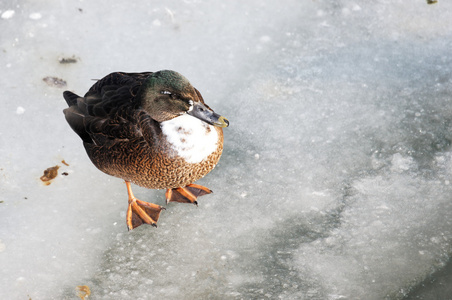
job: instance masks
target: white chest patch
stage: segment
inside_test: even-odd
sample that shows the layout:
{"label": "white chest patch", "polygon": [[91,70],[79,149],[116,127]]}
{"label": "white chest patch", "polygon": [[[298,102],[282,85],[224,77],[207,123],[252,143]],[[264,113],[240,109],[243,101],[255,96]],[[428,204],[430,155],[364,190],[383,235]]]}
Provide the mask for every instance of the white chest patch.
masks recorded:
{"label": "white chest patch", "polygon": [[161,122],[162,133],[166,136],[167,141],[180,157],[184,158],[188,163],[198,163],[205,159],[217,149],[218,135],[214,127],[192,116],[184,114],[171,120]]}

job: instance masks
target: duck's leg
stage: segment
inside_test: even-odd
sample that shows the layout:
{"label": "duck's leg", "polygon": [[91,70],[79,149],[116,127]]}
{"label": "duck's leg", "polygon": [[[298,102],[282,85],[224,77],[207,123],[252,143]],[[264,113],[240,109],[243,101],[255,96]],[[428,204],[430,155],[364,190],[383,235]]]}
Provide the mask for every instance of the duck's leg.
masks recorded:
{"label": "duck's leg", "polygon": [[204,195],[212,193],[211,190],[203,186],[196,184],[190,184],[185,187],[174,188],[172,189],[167,189],[166,194],[166,199],[167,203],[171,202],[190,203],[197,205],[197,198]]}
{"label": "duck's leg", "polygon": [[128,195],[128,202],[129,204],[127,212],[126,220],[128,229],[131,230],[145,223],[157,227],[156,221],[157,222],[161,211],[165,208],[155,204],[146,202],[136,199],[132,192],[131,185],[129,181],[125,181],[127,187]]}

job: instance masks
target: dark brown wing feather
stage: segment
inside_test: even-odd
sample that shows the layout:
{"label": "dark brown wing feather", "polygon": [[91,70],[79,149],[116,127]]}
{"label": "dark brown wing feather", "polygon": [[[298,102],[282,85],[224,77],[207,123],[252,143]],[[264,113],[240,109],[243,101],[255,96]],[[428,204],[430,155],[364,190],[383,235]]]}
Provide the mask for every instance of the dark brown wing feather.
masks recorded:
{"label": "dark brown wing feather", "polygon": [[125,140],[137,138],[141,136],[140,119],[137,114],[146,114],[139,109],[140,103],[136,96],[140,89],[144,80],[151,74],[151,72],[139,73],[130,73],[116,72],[108,75],[95,83],[83,97],[78,96],[71,92],[67,91],[63,93],[65,99],[69,106],[64,112],[67,121],[73,130],[80,136],[84,143],[97,145],[98,146],[105,145]]}

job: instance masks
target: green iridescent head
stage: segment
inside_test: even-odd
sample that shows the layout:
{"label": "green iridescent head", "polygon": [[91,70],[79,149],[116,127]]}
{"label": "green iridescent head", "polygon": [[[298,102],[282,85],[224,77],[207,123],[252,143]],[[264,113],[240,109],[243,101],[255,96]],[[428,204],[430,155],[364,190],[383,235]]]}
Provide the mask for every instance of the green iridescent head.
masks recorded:
{"label": "green iridescent head", "polygon": [[220,127],[226,127],[230,124],[227,119],[217,114],[205,104],[200,92],[191,85],[187,78],[177,72],[169,70],[163,70],[151,74],[144,83],[141,92],[141,105],[150,115],[156,121],[161,122],[172,119],[183,114],[189,114],[209,124]]}

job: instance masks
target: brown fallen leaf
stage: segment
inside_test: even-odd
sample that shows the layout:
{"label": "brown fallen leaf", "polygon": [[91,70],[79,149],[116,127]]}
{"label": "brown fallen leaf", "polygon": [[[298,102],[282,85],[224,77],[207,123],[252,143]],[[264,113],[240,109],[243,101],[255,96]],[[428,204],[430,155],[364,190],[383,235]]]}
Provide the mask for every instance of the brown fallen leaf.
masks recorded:
{"label": "brown fallen leaf", "polygon": [[48,77],[43,78],[43,81],[49,85],[49,86],[61,88],[66,86],[67,84],[65,80],[56,77],[52,77],[48,76]]}
{"label": "brown fallen leaf", "polygon": [[70,57],[64,57],[59,59],[59,63],[62,64],[66,64],[77,63],[78,59],[74,56]]}
{"label": "brown fallen leaf", "polygon": [[44,169],[44,174],[40,178],[46,185],[50,185],[51,182],[50,181],[55,178],[58,174],[58,169],[61,167],[57,165],[56,166],[48,168],[45,171]]}
{"label": "brown fallen leaf", "polygon": [[80,299],[85,300],[88,298],[91,293],[90,288],[88,286],[84,285],[82,286],[78,286],[76,287],[77,293],[77,295]]}

